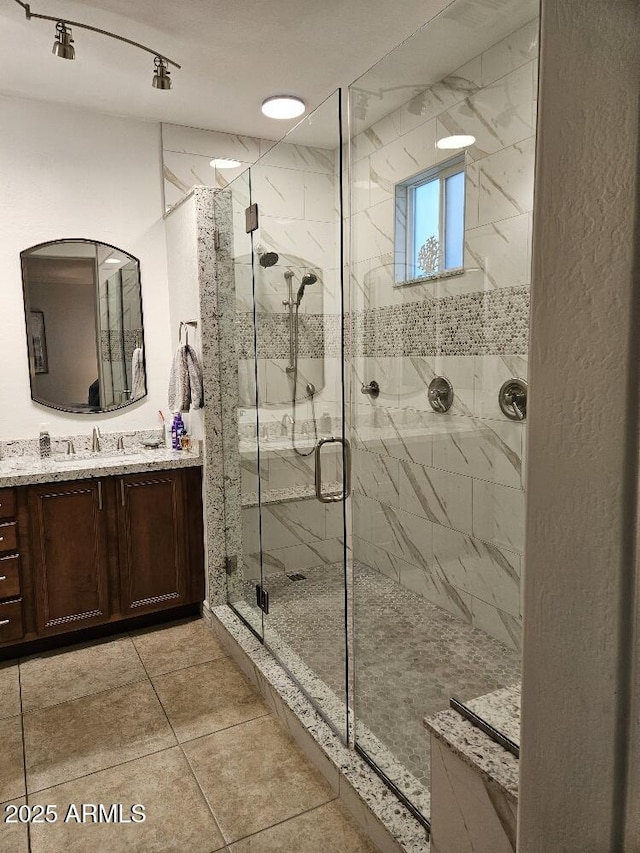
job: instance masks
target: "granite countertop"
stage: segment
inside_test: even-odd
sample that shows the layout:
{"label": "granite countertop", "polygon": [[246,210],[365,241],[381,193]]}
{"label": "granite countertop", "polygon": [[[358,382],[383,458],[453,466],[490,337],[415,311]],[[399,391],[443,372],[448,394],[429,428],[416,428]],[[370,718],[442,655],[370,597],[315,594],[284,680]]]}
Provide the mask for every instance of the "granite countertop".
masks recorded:
{"label": "granite countertop", "polygon": [[48,459],[26,456],[16,456],[0,460],[0,488],[33,484],[56,482],[97,477],[113,476],[150,471],[200,466],[202,462],[201,456],[195,453],[183,451],[175,451],[167,448],[149,449],[140,448],[133,451],[113,451],[95,454],[83,452],[76,455],[55,455]]}
{"label": "granite countertop", "polygon": [[520,746],[520,720],[521,698],[520,685],[513,685],[463,703],[468,708],[516,744]]}
{"label": "granite countertop", "polygon": [[[517,801],[518,795],[519,761],[516,757],[463,717],[456,710],[447,710],[424,719],[424,726],[439,740],[446,745],[466,763],[486,778],[496,783]],[[505,688],[464,703],[469,708],[515,742],[519,744],[520,706],[520,686]]]}

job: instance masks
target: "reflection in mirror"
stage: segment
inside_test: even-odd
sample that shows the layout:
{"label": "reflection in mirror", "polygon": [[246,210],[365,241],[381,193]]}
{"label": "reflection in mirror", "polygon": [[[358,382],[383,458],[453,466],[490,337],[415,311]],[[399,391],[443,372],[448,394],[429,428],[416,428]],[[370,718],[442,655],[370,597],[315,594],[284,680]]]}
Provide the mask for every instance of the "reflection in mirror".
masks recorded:
{"label": "reflection in mirror", "polygon": [[124,407],[145,396],[147,392],[139,261],[124,251],[104,243],[81,240],[62,240],[37,245],[21,253],[24,296],[32,399],[42,405],[65,411],[93,413]]}

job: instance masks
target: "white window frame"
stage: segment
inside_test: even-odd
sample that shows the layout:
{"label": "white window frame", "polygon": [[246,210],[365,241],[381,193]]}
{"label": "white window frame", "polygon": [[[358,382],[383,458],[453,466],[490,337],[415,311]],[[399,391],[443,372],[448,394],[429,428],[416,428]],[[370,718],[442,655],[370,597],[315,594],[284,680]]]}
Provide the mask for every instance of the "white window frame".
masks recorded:
{"label": "white window frame", "polygon": [[413,261],[415,255],[414,236],[415,189],[435,179],[440,178],[439,228],[443,250],[445,243],[446,204],[445,181],[447,177],[462,172],[464,177],[465,191],[462,228],[464,240],[466,209],[466,181],[465,156],[463,152],[413,176],[397,184],[395,188],[395,229],[394,240],[395,266],[394,285],[399,286],[425,282],[464,273],[464,266],[440,270],[435,273],[416,276]]}

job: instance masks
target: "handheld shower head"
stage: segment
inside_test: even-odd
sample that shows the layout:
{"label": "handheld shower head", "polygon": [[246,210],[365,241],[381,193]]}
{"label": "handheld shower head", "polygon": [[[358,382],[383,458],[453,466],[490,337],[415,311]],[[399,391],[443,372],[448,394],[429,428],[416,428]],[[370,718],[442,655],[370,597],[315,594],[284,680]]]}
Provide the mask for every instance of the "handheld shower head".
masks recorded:
{"label": "handheld shower head", "polygon": [[304,294],[305,289],[307,286],[315,284],[318,280],[317,276],[313,273],[306,273],[302,278],[301,284],[298,290],[297,295],[297,304],[299,305],[301,301]]}

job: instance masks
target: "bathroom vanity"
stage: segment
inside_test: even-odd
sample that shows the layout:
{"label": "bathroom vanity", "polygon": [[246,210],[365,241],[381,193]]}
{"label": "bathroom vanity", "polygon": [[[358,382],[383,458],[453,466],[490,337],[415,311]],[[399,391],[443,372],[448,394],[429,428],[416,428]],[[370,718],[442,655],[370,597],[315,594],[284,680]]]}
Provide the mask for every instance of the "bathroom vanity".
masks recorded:
{"label": "bathroom vanity", "polygon": [[204,571],[201,464],[198,456],[161,450],[100,459],[34,460],[6,460],[0,463],[0,657],[7,657],[31,643],[65,635],[77,642],[81,629],[120,623],[125,630],[134,618],[173,611],[178,615],[186,606],[200,604],[204,595]]}

